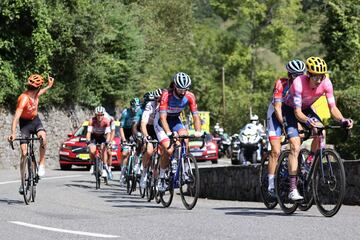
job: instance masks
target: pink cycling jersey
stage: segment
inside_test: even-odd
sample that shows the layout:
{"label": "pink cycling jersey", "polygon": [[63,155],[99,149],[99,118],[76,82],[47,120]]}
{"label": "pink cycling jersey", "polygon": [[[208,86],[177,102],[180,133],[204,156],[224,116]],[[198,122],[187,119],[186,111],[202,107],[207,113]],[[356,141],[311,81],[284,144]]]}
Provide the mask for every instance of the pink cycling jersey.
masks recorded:
{"label": "pink cycling jersey", "polygon": [[107,118],[103,117],[103,119],[99,122],[96,117],[94,117],[89,121],[88,132],[89,132],[97,136],[100,136],[111,132],[110,126],[110,122]]}
{"label": "pink cycling jersey", "polygon": [[330,109],[335,106],[335,99],[333,93],[333,87],[331,82],[329,78],[327,77],[322,81],[318,87],[314,88],[310,88],[310,81],[311,81],[307,75],[302,75],[294,79],[293,83],[290,88],[289,93],[285,99],[285,104],[294,108],[298,108],[305,109],[310,108],[313,103],[322,96],[325,95],[327,99],[328,105]]}

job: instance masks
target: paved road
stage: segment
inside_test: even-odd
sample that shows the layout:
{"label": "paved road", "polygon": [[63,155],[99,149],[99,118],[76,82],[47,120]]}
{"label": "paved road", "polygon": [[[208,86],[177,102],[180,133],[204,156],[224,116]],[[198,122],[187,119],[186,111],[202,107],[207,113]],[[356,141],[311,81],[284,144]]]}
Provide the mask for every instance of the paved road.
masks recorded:
{"label": "paved road", "polygon": [[[325,218],[314,207],[307,212],[297,212],[291,216],[284,215],[278,207],[273,210],[266,210],[262,203],[200,199],[196,207],[191,211],[185,210],[179,196],[175,196],[173,204],[165,209],[153,202],[149,203],[139,198],[139,194],[128,196],[116,181],[100,190],[96,191],[93,177],[87,171],[79,170],[68,171],[52,170],[47,170],[47,177],[42,179],[38,186],[38,195],[35,203],[27,206],[23,203],[22,196],[17,193],[19,185],[18,178],[18,172],[14,170],[8,171],[0,170],[0,239],[101,239],[105,238],[126,239],[172,239],[176,240],[193,239],[325,239],[358,239],[360,233],[359,222],[360,210],[359,206],[343,206],[338,214],[332,218]],[[114,177],[119,178],[118,172]]]}

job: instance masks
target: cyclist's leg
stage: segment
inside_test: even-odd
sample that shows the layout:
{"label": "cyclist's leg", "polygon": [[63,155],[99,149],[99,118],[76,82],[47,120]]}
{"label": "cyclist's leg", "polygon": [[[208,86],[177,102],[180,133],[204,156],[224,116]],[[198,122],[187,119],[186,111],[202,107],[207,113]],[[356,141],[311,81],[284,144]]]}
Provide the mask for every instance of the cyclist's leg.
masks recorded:
{"label": "cyclist's leg", "polygon": [[286,132],[289,139],[290,149],[290,153],[288,159],[289,160],[288,164],[288,168],[290,180],[290,189],[289,198],[293,200],[302,200],[303,198],[299,193],[297,189],[297,180],[298,162],[298,158],[300,150],[301,143],[298,130],[298,122],[295,116],[293,108],[290,107],[283,104],[282,111],[284,117],[285,127]]}

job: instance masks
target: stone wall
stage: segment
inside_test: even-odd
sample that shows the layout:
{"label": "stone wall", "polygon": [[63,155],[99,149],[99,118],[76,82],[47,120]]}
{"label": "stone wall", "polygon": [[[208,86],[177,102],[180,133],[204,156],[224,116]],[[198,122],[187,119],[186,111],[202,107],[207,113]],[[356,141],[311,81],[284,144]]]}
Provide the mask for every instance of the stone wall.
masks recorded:
{"label": "stone wall", "polygon": [[[39,110],[39,116],[46,130],[47,134],[48,144],[46,156],[46,166],[52,168],[59,168],[58,157],[59,159],[58,153],[60,145],[67,137],[67,134],[73,131],[75,126],[79,126],[82,122],[90,117],[92,113],[88,110],[80,107],[75,107],[74,109],[62,110],[53,108],[43,109]],[[3,109],[0,109],[0,131],[2,135],[0,142],[0,169],[18,168],[19,160],[19,144],[15,142],[15,150],[12,150],[6,139],[11,130],[11,124],[13,117],[11,113]],[[18,136],[20,133],[19,128],[18,126],[17,131]]]}
{"label": "stone wall", "polygon": [[[249,166],[237,166],[211,167],[204,167],[200,168],[200,197],[214,199],[230,200],[249,201],[261,201],[259,181],[259,175],[260,165],[251,165]],[[360,160],[354,160],[352,161],[345,161],[346,183],[346,192],[344,202],[344,204],[353,205],[360,205]]]}

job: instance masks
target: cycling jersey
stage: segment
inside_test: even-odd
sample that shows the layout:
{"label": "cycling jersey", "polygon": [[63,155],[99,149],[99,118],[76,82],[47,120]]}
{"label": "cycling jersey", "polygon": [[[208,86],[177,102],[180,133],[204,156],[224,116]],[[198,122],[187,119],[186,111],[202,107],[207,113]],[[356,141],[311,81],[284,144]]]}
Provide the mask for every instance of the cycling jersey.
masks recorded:
{"label": "cycling jersey", "polygon": [[142,115],[141,121],[147,123],[145,124],[153,125],[154,123],[155,114],[158,107],[157,101],[149,101],[145,106],[145,108]]}
{"label": "cycling jersey", "polygon": [[18,98],[17,105],[17,109],[22,109],[23,111],[20,117],[20,118],[30,120],[34,119],[37,116],[38,112],[38,108],[39,96],[36,94],[34,99],[31,98],[29,92],[30,91],[25,91],[25,92],[21,94]]}
{"label": "cycling jersey", "polygon": [[115,122],[114,117],[113,117],[106,112],[105,112],[104,116],[110,123],[110,127],[111,131],[115,130]]}
{"label": "cycling jersey", "polygon": [[97,117],[94,117],[90,120],[88,128],[88,132],[96,136],[101,136],[103,135],[111,132],[110,127],[110,123],[108,119],[104,117],[103,117],[101,121],[99,121],[98,122]]}
{"label": "cycling jersey", "polygon": [[168,117],[169,116],[179,116],[182,110],[188,105],[193,115],[198,114],[196,100],[194,94],[188,91],[186,93],[184,97],[180,99],[180,98],[176,97],[174,93],[174,90],[166,90],[162,93],[161,97],[159,109],[160,113],[166,113]]}
{"label": "cycling jersey", "polygon": [[310,86],[310,81],[311,81],[307,75],[302,75],[294,79],[293,83],[290,88],[289,93],[285,99],[285,104],[294,108],[298,108],[305,109],[310,108],[313,103],[323,95],[325,94],[330,109],[335,106],[335,99],[333,95],[333,87],[331,82],[329,78],[327,77],[322,81],[318,87],[312,89]]}
{"label": "cycling jersey", "polygon": [[268,107],[267,116],[267,130],[269,139],[272,140],[279,139],[282,134],[281,124],[279,122],[275,114],[274,105],[274,103],[280,102],[284,102],[283,101],[285,97],[288,93],[290,87],[289,80],[286,78],[281,78],[276,81],[274,85],[272,101],[270,103]]}

